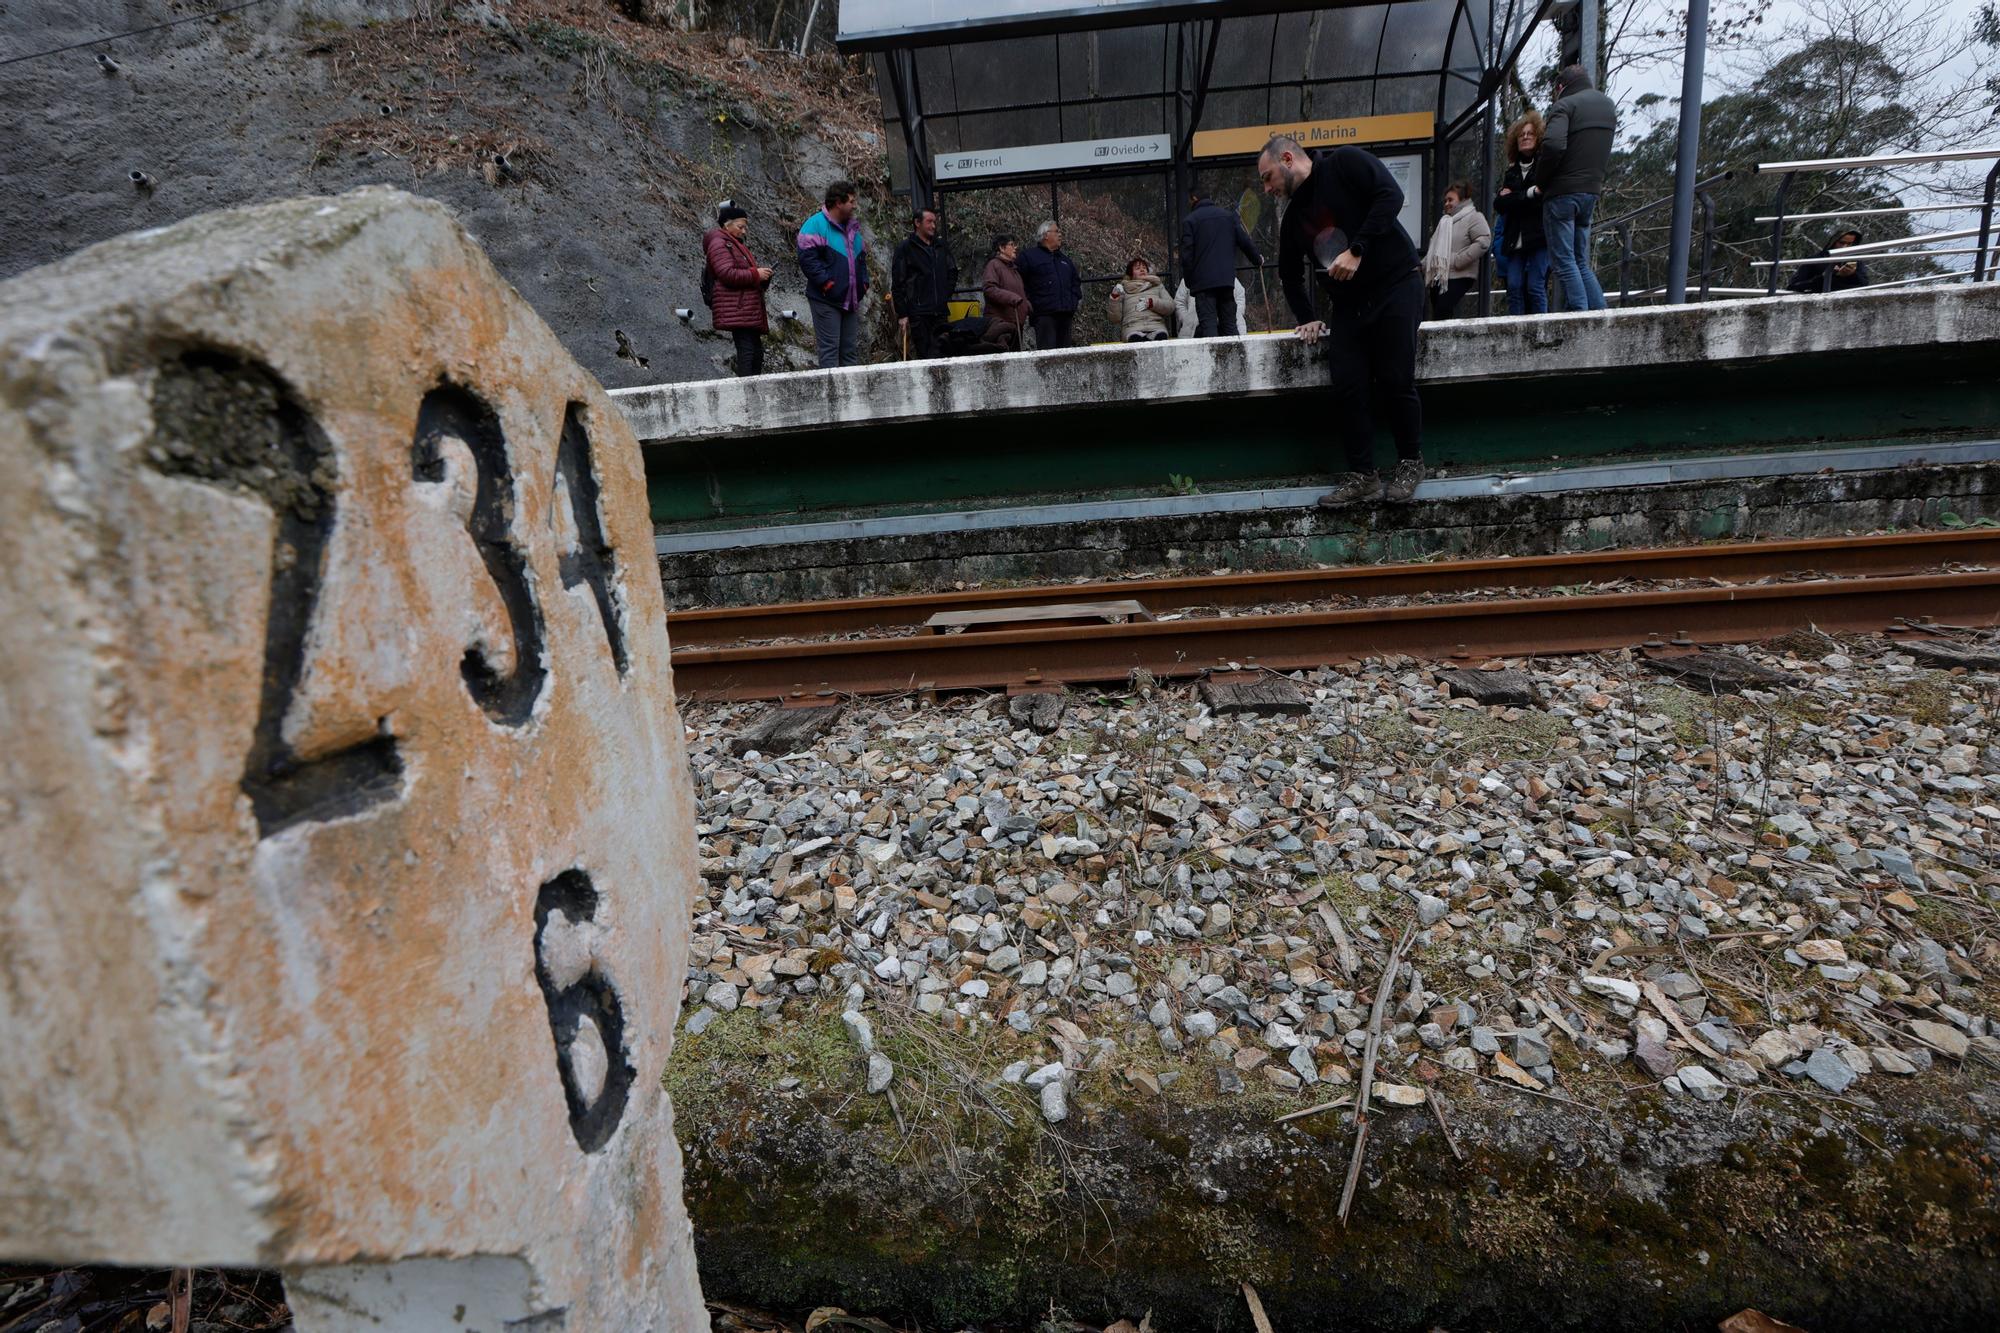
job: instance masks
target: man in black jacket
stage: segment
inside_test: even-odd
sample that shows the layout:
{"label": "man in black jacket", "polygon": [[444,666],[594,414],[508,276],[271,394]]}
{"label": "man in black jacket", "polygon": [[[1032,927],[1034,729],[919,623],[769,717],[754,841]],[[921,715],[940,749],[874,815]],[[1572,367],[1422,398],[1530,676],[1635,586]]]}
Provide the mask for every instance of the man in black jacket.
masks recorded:
{"label": "man in black jacket", "polygon": [[1580,64],[1562,68],[1555,84],[1556,100],[1547,115],[1535,172],[1537,193],[1544,199],[1543,221],[1554,267],[1569,309],[1606,310],[1608,304],[1592,265],[1590,227],[1613,146],[1617,121],[1615,102],[1598,90]]}
{"label": "man in black jacket", "polygon": [[1262,265],[1261,255],[1235,212],[1224,209],[1196,192],[1181,231],[1181,258],[1183,277],[1194,298],[1197,315],[1196,337],[1235,336],[1241,331],[1237,326],[1234,257],[1239,250],[1253,265]]}
{"label": "man in black jacket", "polygon": [[[1425,296],[1416,248],[1397,219],[1405,198],[1400,188],[1378,158],[1354,146],[1311,155],[1289,136],[1270,139],[1257,161],[1265,191],[1290,199],[1280,224],[1279,269],[1286,296],[1299,323],[1295,334],[1311,346],[1325,337],[1339,417],[1338,429],[1349,471],[1319,503],[1331,507],[1383,497],[1398,502],[1410,500],[1424,473],[1421,458],[1421,408],[1415,385],[1417,333]],[[1369,395],[1371,382],[1383,393],[1399,462],[1385,484],[1376,467]],[[1327,305],[1327,319],[1316,319],[1305,280],[1308,268],[1318,277]]]}
{"label": "man in black jacket", "polygon": [[936,211],[924,207],[913,214],[913,232],[895,250],[892,265],[892,301],[905,336],[906,359],[927,359],[939,355],[938,338],[948,319],[950,297],[957,286],[958,264],[946,245],[937,239],[939,221]]}

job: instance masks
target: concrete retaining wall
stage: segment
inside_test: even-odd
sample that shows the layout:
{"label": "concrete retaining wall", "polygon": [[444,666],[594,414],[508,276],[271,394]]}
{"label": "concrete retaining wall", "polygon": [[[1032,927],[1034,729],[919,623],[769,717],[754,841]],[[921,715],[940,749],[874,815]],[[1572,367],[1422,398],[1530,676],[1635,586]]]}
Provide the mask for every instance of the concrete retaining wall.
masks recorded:
{"label": "concrete retaining wall", "polygon": [[1438,501],[1354,514],[1305,508],[1089,522],[997,530],[821,542],[663,555],[659,562],[670,606],[746,604],[827,597],[884,595],[971,583],[1033,582],[1231,568],[1280,568],[1446,556],[1522,555],[1737,538],[1818,536],[2000,518],[2000,463],[1942,467],[1931,466]]}

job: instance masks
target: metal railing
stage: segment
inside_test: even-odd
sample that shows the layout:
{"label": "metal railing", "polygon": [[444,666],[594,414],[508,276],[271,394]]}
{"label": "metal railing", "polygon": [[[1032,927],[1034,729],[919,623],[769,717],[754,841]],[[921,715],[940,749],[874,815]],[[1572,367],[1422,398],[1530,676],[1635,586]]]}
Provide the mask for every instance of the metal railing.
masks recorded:
{"label": "metal railing", "polygon": [[[1633,263],[1670,249],[1671,239],[1643,250],[1635,249],[1634,221],[1657,210],[1672,207],[1675,198],[1670,194],[1598,224],[1596,235],[1612,234],[1617,237],[1619,248],[1617,283],[1621,306],[1630,302],[1634,294],[1630,287]],[[1734,170],[1725,170],[1696,181],[1695,198],[1699,211],[1700,259],[1699,272],[1701,297],[1706,300],[1710,294],[1715,233],[1715,204],[1710,188],[1734,177]],[[1642,297],[1652,293],[1640,292]]]}
{"label": "metal railing", "polygon": [[[1776,295],[1782,269],[1803,264],[1825,263],[1824,282],[1830,286],[1834,260],[1846,254],[1858,259],[1894,259],[1969,254],[1977,256],[1968,274],[1926,275],[1937,278],[1964,276],[1975,283],[2000,275],[2000,265],[1989,266],[1996,187],[2000,187],[2000,145],[1987,147],[1756,164],[1754,172],[1780,176],[1772,215],[1756,220],[1772,223],[1770,257],[1752,265],[1769,271],[1766,295]],[[1792,183],[1801,175],[1825,172],[1990,160],[1995,161],[1985,180],[1981,205],[1934,205],[1787,216],[1786,202]],[[1788,260],[1782,255],[1786,222],[1932,211],[1970,210],[1976,206],[1981,217],[1978,228],[1928,234],[1831,250],[1825,256]],[[1894,251],[1882,247],[1967,238],[1977,235],[1977,247]]]}

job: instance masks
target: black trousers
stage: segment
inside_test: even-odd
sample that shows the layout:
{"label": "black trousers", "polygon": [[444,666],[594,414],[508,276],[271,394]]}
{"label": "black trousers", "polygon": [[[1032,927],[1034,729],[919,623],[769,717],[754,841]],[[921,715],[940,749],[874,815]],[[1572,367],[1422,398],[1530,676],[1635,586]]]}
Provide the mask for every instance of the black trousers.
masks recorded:
{"label": "black trousers", "polygon": [[1036,313],[1032,320],[1039,350],[1071,347],[1072,326],[1075,311]]}
{"label": "black trousers", "polygon": [[1432,293],[1433,318],[1440,321],[1457,318],[1457,309],[1463,299],[1477,287],[1477,280],[1473,278],[1450,279],[1444,292]]}
{"label": "black trousers", "polygon": [[763,371],[764,349],[761,334],[755,330],[739,329],[731,331],[735,346],[736,373],[739,377],[760,375]]}
{"label": "black trousers", "polygon": [[1205,289],[1193,293],[1197,317],[1196,337],[1236,336],[1240,333],[1233,287]]}
{"label": "black trousers", "polygon": [[1425,290],[1420,272],[1414,270],[1398,284],[1360,304],[1343,307],[1340,295],[1335,297],[1328,315],[1326,344],[1337,417],[1336,428],[1348,471],[1376,472],[1371,393],[1380,393],[1399,462],[1421,458],[1422,413],[1415,382],[1418,327],[1423,313]]}
{"label": "black trousers", "polygon": [[925,314],[911,314],[908,318],[908,346],[907,359],[931,359],[940,355],[938,340],[947,318],[939,313]]}

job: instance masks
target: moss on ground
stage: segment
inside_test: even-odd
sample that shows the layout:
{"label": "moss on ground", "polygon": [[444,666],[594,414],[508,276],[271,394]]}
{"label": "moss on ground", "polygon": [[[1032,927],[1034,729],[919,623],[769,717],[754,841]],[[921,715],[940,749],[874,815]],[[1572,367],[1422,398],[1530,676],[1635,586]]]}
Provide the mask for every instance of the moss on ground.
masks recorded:
{"label": "moss on ground", "polygon": [[[1750,1303],[1820,1331],[1885,1326],[1973,1327],[2000,1297],[2000,1175],[1978,1141],[1945,1126],[1975,1115],[1939,1083],[1892,1086],[1911,1103],[1870,1116],[1866,1138],[1820,1128],[1821,1116],[1854,1117],[1854,1107],[1765,1092],[1739,1107],[1703,1107],[1624,1087],[1613,1070],[1564,1067],[1561,1087],[1609,1110],[1556,1104],[1449,1074],[1440,1083],[1463,1160],[1455,1159],[1428,1110],[1379,1112],[1351,1224],[1336,1217],[1353,1127],[1343,1111],[1277,1127],[1274,1118],[1327,1091],[1287,1094],[1250,1075],[1247,1096],[1222,1095],[1204,1061],[1168,1062],[1149,1047],[1082,1076],[1069,1122],[1045,1126],[1025,1088],[967,1086],[1032,1048],[1010,1031],[958,1034],[879,1020],[882,1047],[897,1062],[900,1115],[861,1093],[861,1063],[830,1005],[767,1028],[746,1012],[728,1016],[678,1048],[665,1082],[675,1096],[705,1286],[711,1296],[779,1307],[833,1303],[936,1327],[1027,1328],[1054,1303],[1087,1320],[1154,1309],[1157,1329],[1248,1329],[1235,1284],[1257,1283],[1279,1328],[1550,1328],[1704,1326]],[[1118,1077],[1121,1064],[1182,1075],[1157,1095]]]}

